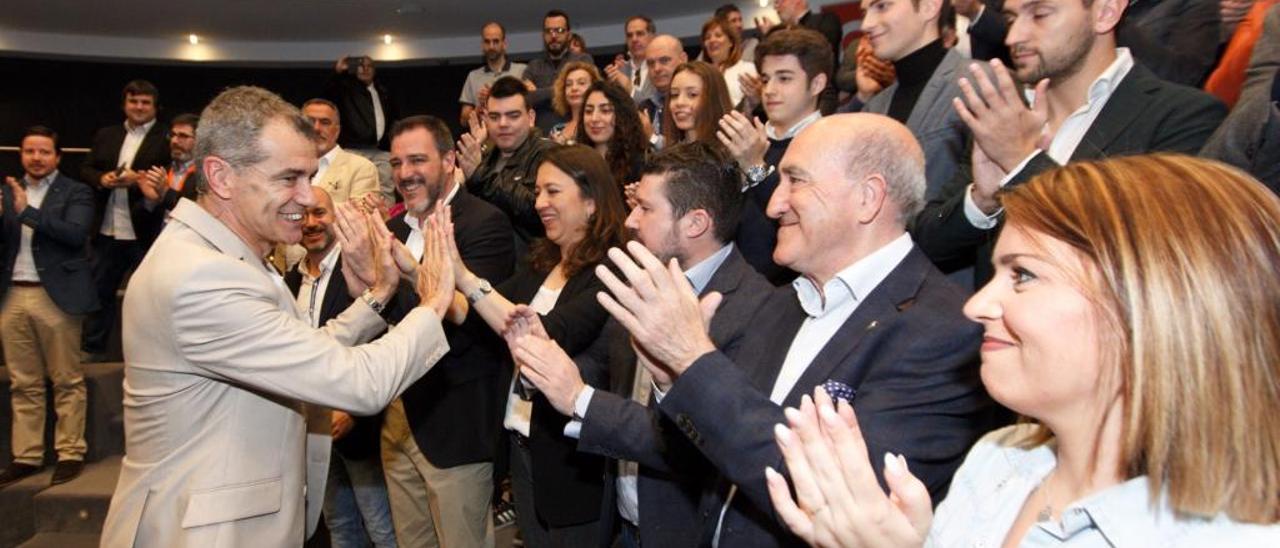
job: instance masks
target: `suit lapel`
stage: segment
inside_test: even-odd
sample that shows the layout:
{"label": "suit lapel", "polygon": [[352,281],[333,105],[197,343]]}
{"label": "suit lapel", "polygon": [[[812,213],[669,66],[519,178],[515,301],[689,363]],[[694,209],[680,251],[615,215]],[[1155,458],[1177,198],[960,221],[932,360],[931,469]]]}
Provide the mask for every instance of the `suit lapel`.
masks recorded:
{"label": "suit lapel", "polygon": [[346,297],[347,287],[344,279],[341,273],[342,263],[341,255],[335,262],[326,289],[325,296],[320,309],[320,324],[323,325],[325,321],[336,316],[341,313],[343,308],[342,303],[344,297]]}
{"label": "suit lapel", "polygon": [[756,316],[763,316],[758,329],[752,329],[751,351],[743,355],[750,356],[758,356],[755,366],[748,369],[748,373],[755,385],[766,393],[770,393],[776,381],[791,345],[797,333],[807,316],[800,304],[793,286],[778,289],[764,307],[771,313]]}
{"label": "suit lapel", "polygon": [[1126,76],[1121,81],[1073,153],[1071,160],[1080,160],[1099,159],[1105,157],[1116,139],[1125,134],[1128,127],[1140,119],[1148,104],[1148,96],[1151,90],[1158,88],[1159,82],[1144,66],[1135,63]]}
{"label": "suit lapel", "polygon": [[[846,363],[864,339],[880,329],[884,329],[900,312],[910,306],[923,283],[927,270],[927,261],[917,247],[913,249],[905,259],[867,296],[806,368],[784,400],[784,405],[797,406],[801,397],[830,378],[835,369]],[[842,372],[842,379],[856,390],[865,374],[866,359],[859,359],[852,371]]]}
{"label": "suit lapel", "polygon": [[954,74],[958,65],[962,62],[963,58],[960,53],[950,49],[936,68],[933,74],[927,82],[909,116],[906,124],[916,136],[922,136],[926,135],[935,128],[927,126],[938,117],[934,114],[939,106],[937,102],[941,99],[945,102],[942,106],[948,109],[953,108],[948,97],[940,97],[942,93],[954,79]]}

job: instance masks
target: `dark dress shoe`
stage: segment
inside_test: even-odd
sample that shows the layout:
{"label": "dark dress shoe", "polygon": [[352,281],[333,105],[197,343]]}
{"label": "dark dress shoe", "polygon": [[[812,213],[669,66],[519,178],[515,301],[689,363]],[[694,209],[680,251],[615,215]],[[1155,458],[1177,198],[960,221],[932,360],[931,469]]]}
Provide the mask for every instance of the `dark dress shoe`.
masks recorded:
{"label": "dark dress shoe", "polygon": [[80,460],[66,460],[62,461],[58,461],[54,468],[54,472],[52,476],[51,485],[55,485],[67,482],[79,476],[83,469],[84,463]]}
{"label": "dark dress shoe", "polygon": [[0,474],[0,488],[21,480],[37,473],[42,468],[39,466],[18,463],[13,463]]}

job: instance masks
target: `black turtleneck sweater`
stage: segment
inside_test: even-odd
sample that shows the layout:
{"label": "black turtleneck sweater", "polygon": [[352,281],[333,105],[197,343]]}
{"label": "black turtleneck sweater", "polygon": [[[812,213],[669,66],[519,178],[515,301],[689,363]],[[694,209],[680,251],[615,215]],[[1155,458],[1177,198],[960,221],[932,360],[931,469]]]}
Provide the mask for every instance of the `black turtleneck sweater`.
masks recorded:
{"label": "black turtleneck sweater", "polygon": [[904,124],[906,123],[925,86],[947,53],[940,39],[934,41],[893,63],[897,79],[898,87],[890,102],[888,116]]}

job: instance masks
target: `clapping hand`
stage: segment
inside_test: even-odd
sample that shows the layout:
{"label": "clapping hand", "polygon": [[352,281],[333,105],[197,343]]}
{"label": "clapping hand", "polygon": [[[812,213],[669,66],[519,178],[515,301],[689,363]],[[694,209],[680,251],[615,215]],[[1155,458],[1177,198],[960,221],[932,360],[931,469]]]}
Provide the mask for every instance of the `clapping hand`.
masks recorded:
{"label": "clapping hand", "polygon": [[971,65],[971,76],[959,82],[965,100],[954,98],[953,105],[962,120],[967,124],[973,135],[975,144],[981,147],[988,157],[1006,172],[1010,172],[1034,151],[1042,140],[1049,115],[1046,95],[1049,79],[1043,79],[1036,84],[1033,106],[1028,107],[1017,85],[1008,71],[997,58],[990,62],[995,78],[994,84],[976,62]]}
{"label": "clapping hand", "polygon": [[784,411],[790,426],[775,425],[775,438],[784,458],[796,494],[793,498],[786,479],[771,467],[765,470],[767,485],[774,508],[790,530],[811,546],[848,548],[857,547],[922,547],[932,520],[932,506],[927,487],[910,473],[905,457],[888,453],[884,455],[884,476],[891,493],[886,495],[878,482],[853,409],[846,401],[840,400],[838,410],[822,387],[816,387],[813,399],[804,396],[799,409],[789,408]]}
{"label": "clapping hand", "polygon": [[743,169],[762,165],[765,161],[764,157],[769,145],[765,125],[757,118],[749,119],[742,113],[735,111],[730,111],[721,118],[716,136]]}
{"label": "clapping hand", "polygon": [[[26,208],[28,204],[28,196],[25,188],[18,180],[13,177],[6,177],[6,183],[9,187],[12,194],[13,208],[14,215],[20,215]],[[2,204],[0,200],[0,213],[3,213]]]}
{"label": "clapping hand", "polygon": [[463,135],[457,144],[457,162],[465,177],[469,179],[481,163],[484,145],[488,138],[487,129],[474,110],[468,120],[469,131]]}
{"label": "clapping hand", "polygon": [[518,337],[512,347],[513,357],[519,365],[521,375],[544,395],[555,409],[563,415],[573,416],[575,402],[585,385],[575,363],[556,342],[530,335]]}
{"label": "clapping hand", "polygon": [[628,94],[632,93],[632,82],[623,71],[626,62],[623,54],[618,54],[615,59],[611,64],[605,66],[605,79],[618,85],[624,89]]}
{"label": "clapping hand", "polygon": [[633,340],[657,362],[670,369],[674,377],[680,375],[699,357],[716,349],[707,332],[710,320],[721,300],[721,294],[713,292],[699,300],[675,258],[665,265],[637,241],[627,242],[628,254],[617,248],[610,249],[607,253],[628,281],[623,283],[606,265],[596,266],[596,274],[610,291],[597,293],[598,302],[632,334]]}
{"label": "clapping hand", "polygon": [[147,200],[153,203],[160,201],[163,197],[167,188],[167,172],[162,166],[153,166],[141,174],[139,184],[139,190]]}
{"label": "clapping hand", "polygon": [[744,72],[738,76],[740,89],[743,97],[741,112],[748,113],[752,111],[760,104],[763,85],[758,74]]}
{"label": "clapping hand", "polygon": [[429,306],[443,319],[454,301],[455,291],[454,260],[449,251],[452,235],[451,206],[438,207],[428,220],[428,230],[425,235],[424,252],[418,270],[416,289],[419,299],[419,306]]}
{"label": "clapping hand", "polygon": [[[371,232],[367,216],[349,201],[335,206],[335,220],[333,227],[336,238],[341,246],[342,264],[341,270],[348,287],[349,294],[354,298],[358,298],[365,290],[375,288],[380,278],[378,270],[379,260],[375,255],[374,236]],[[389,298],[391,291],[386,291],[385,298]]]}

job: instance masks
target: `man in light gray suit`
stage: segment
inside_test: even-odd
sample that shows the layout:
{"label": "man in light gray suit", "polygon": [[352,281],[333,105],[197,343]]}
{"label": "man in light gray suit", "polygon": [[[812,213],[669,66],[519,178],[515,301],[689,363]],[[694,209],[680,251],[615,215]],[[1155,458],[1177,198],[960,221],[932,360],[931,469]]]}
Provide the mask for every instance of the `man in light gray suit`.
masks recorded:
{"label": "man in light gray suit", "polygon": [[[309,327],[282,278],[263,259],[274,245],[299,242],[304,209],[314,203],[309,181],[317,165],[312,129],[297,109],[262,88],[236,87],[221,93],[204,111],[195,153],[201,172],[198,203],[183,199],[172,212],[172,219],[134,275],[124,301],[125,407],[126,454],[102,535],[102,546],[182,547],[299,546],[315,527],[321,506],[330,446],[327,406],[360,415],[375,414],[448,351],[439,320],[454,291],[442,289],[452,276],[433,267],[450,267],[446,258],[421,268],[392,261],[388,238],[368,233],[368,220],[347,209],[337,224],[344,246],[344,270],[356,302],[320,330]],[[414,270],[422,305],[377,341],[359,346],[387,327],[379,313],[395,292],[398,277]]]}
{"label": "man in light gray suit", "polygon": [[[572,359],[551,340],[519,341],[515,356],[534,356],[522,362],[526,375],[561,413],[573,417],[564,434],[578,439],[577,450],[618,459],[607,470],[614,481],[609,484],[601,517],[605,530],[613,529],[608,524],[619,523],[625,546],[697,547],[702,520],[697,510],[704,491],[713,487],[704,480],[714,476],[712,466],[668,419],[663,418],[650,403],[651,375],[639,365],[628,334],[618,321],[610,320],[593,346]],[[741,172],[711,144],[689,143],[665,149],[647,162],[636,192],[637,204],[625,222],[637,240],[663,260],[675,258],[696,289],[703,293],[718,292],[724,297],[718,312],[711,322],[710,333],[717,346],[733,356],[748,336],[756,312],[773,293],[774,287],[750,266],[731,240],[744,202]],[[583,379],[609,377],[609,386],[598,389],[585,385]]]}
{"label": "man in light gray suit", "polygon": [[892,61],[898,80],[866,101],[862,111],[886,115],[906,125],[918,140],[925,153],[926,161],[926,203],[940,199],[944,186],[959,173],[968,173],[968,130],[952,105],[952,100],[960,96],[959,79],[965,72],[961,66],[968,61],[959,51],[946,49],[941,42],[938,22],[943,0],[916,0],[887,3],[885,9],[869,9],[870,0],[864,0],[863,5],[868,8],[861,28],[868,35],[876,56]]}

